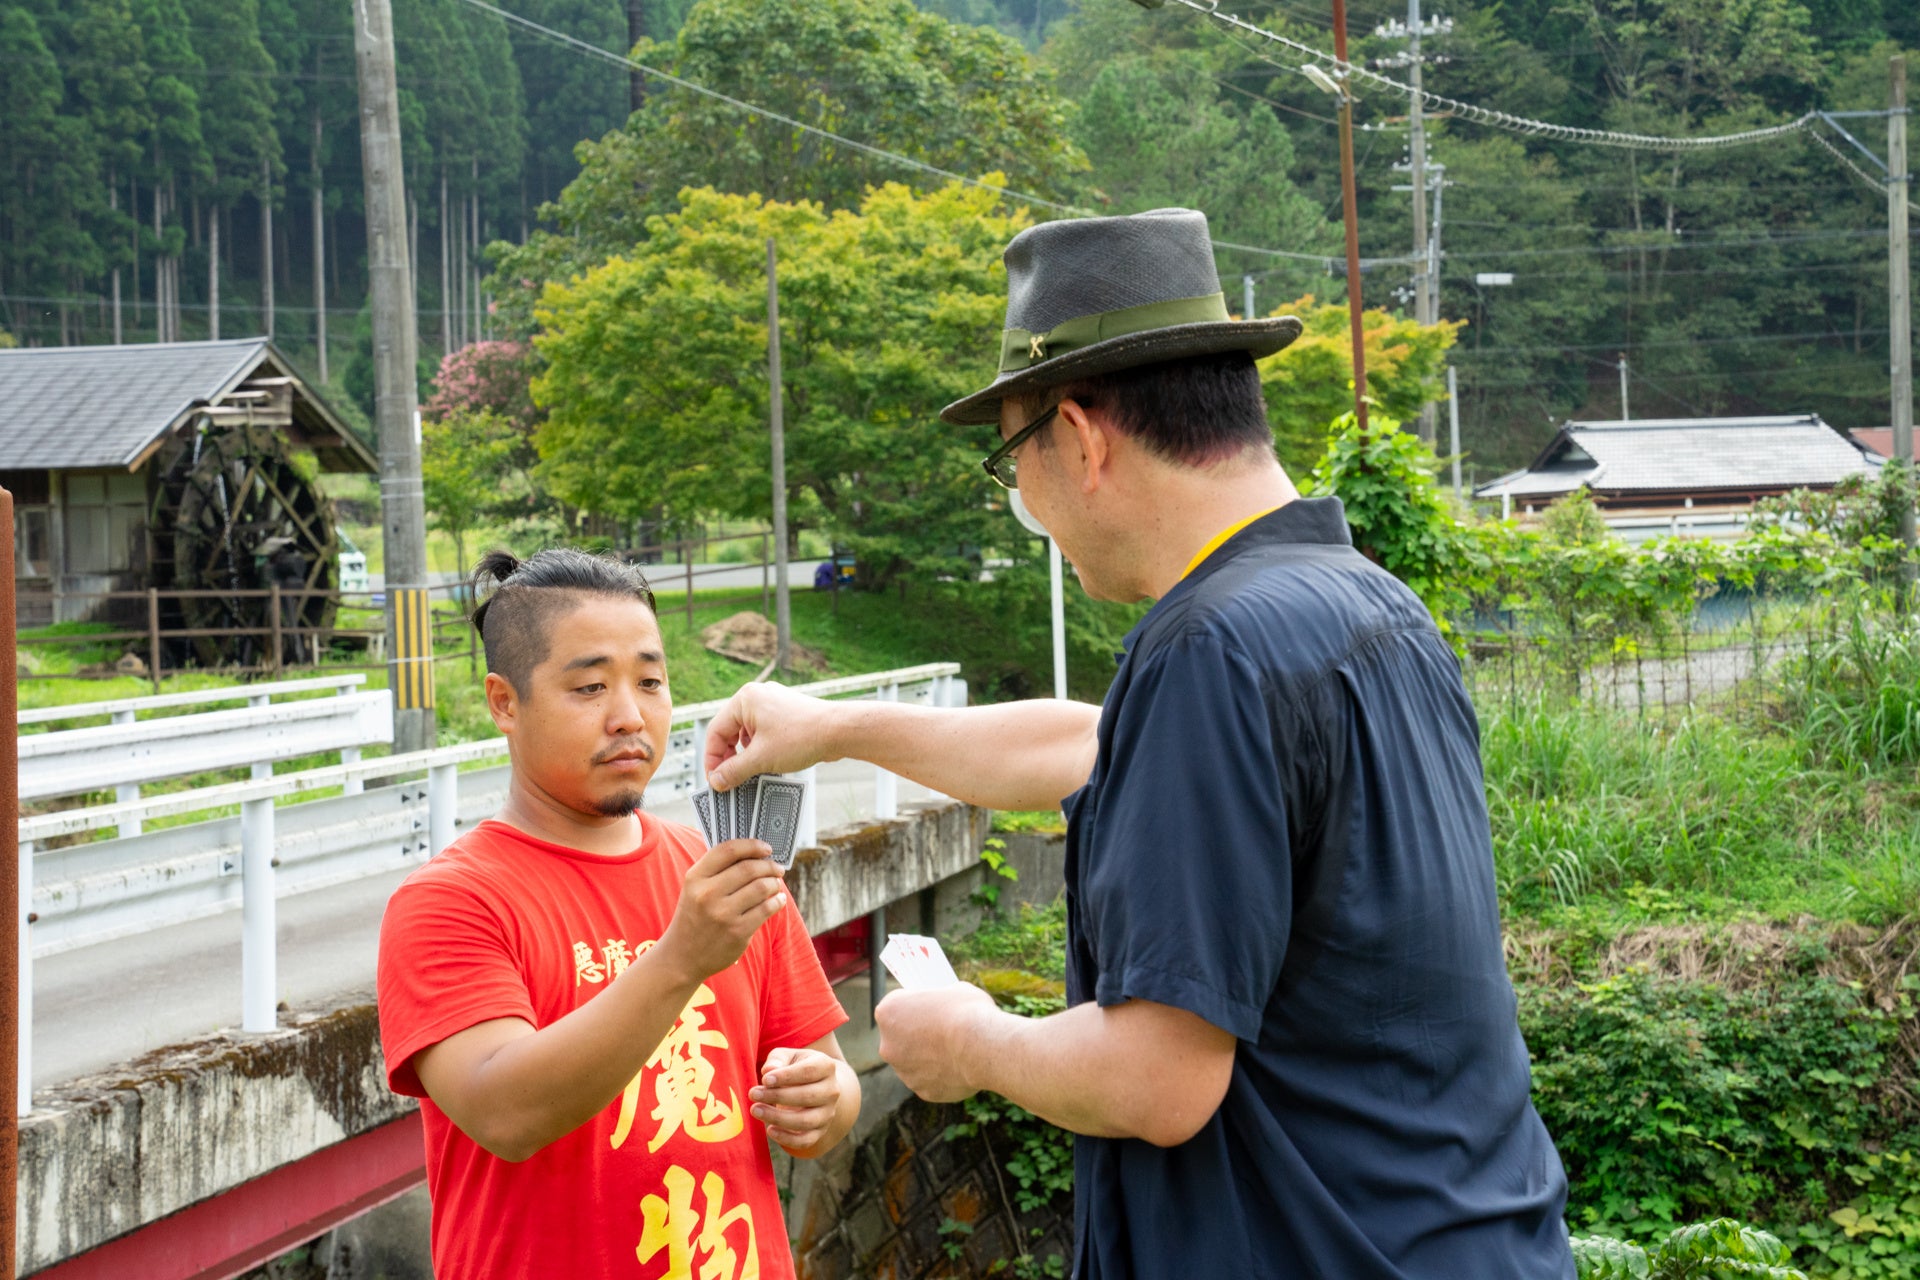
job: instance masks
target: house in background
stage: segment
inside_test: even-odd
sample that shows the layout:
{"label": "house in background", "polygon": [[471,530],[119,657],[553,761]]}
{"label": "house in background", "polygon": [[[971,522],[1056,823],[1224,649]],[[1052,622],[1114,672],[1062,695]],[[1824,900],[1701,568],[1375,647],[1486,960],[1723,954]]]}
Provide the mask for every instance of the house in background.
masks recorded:
{"label": "house in background", "polygon": [[[377,460],[268,339],[0,350],[0,481],[15,498],[17,623],[23,627],[99,618],[148,626],[145,600],[104,600],[101,593],[163,590],[178,593],[258,589],[268,582],[264,560],[300,556],[304,587],[317,592],[336,586],[339,550],[329,500],[311,480],[317,471],[376,473]],[[214,624],[196,615],[232,613],[231,602],[177,595],[166,602],[169,626]]]}
{"label": "house in background", "polygon": [[1889,427],[1859,428],[1849,430],[1848,435],[1853,442],[1882,460],[1891,459],[1894,455],[1893,428]]}
{"label": "house in background", "polygon": [[1672,535],[1729,540],[1741,536],[1757,500],[1797,489],[1829,489],[1848,476],[1874,472],[1882,460],[1814,415],[1565,423],[1531,466],[1476,488],[1475,497],[1501,502],[1503,515],[1517,515],[1525,523],[1560,498],[1584,486],[1610,526],[1630,542]]}

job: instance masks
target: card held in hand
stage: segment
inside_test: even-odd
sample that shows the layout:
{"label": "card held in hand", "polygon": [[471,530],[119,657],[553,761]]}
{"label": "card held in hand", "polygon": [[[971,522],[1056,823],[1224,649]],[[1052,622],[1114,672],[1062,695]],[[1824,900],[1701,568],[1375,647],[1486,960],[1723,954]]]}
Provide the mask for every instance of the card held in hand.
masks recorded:
{"label": "card held in hand", "polygon": [[761,784],[761,777],[755,776],[744,781],[726,794],[732,805],[732,827],[734,839],[763,839],[754,828],[755,807]]}
{"label": "card held in hand", "polygon": [[767,774],[755,780],[758,784],[755,807],[750,817],[747,833],[769,845],[772,851],[770,859],[783,868],[790,866],[797,850],[798,825],[807,786],[805,782],[792,778]]}
{"label": "card held in hand", "polygon": [[888,938],[881,954],[883,964],[902,988],[910,990],[939,988],[958,984],[959,979],[936,939],[918,935],[892,934]]}
{"label": "card held in hand", "polygon": [[710,848],[717,843],[713,817],[714,793],[709,790],[698,790],[692,794],[692,803],[704,837]]}

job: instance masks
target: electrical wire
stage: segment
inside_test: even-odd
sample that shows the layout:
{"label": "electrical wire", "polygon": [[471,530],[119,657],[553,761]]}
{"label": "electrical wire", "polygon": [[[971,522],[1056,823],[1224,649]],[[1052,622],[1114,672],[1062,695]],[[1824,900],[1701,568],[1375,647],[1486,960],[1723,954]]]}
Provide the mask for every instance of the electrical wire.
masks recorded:
{"label": "electrical wire", "polygon": [[1454,99],[1407,84],[1298,41],[1219,10],[1217,0],[1175,0],[1180,4],[1222,23],[1328,64],[1345,76],[1404,94],[1419,94],[1423,103],[1481,124],[1526,135],[1617,148],[1687,152],[1755,144],[1809,129],[1819,118],[1813,111],[1785,124],[1721,135],[1672,137],[1583,128],[1530,119]]}

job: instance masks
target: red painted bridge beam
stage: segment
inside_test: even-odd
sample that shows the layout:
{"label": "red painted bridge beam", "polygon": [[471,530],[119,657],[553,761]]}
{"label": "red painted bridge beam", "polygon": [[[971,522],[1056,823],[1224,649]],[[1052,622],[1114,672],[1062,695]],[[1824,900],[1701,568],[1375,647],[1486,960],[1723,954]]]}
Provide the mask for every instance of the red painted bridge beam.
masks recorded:
{"label": "red painted bridge beam", "polygon": [[333,1145],[35,1274],[33,1280],[230,1280],[423,1183],[425,1175],[422,1127],[418,1112]]}

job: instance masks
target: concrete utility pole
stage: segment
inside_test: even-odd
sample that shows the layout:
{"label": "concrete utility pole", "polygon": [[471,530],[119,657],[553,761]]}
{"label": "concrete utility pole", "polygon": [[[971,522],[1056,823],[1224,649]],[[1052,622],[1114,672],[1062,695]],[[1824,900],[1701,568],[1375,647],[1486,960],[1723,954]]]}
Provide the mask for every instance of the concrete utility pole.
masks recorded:
{"label": "concrete utility pole", "polygon": [[[1365,367],[1362,286],[1359,258],[1355,164],[1353,148],[1353,100],[1350,70],[1343,70],[1337,86],[1340,98],[1339,118],[1343,211],[1347,273],[1347,295],[1353,353],[1354,398],[1357,424],[1363,432],[1368,426],[1367,383]],[[1335,55],[1344,68],[1349,67],[1345,0],[1332,0]]]}
{"label": "concrete utility pole", "polygon": [[[1908,188],[1906,62],[1902,55],[1890,59],[1889,170],[1888,196],[1890,247],[1889,277],[1891,358],[1891,417],[1895,456],[1910,468],[1913,462],[1913,387],[1909,242],[1909,195]],[[1915,513],[1911,500],[1901,503],[1900,535],[1910,551],[1916,544]],[[1914,571],[1910,561],[1907,572],[1910,580]]]}
{"label": "concrete utility pole", "polygon": [[1619,356],[1617,362],[1620,388],[1621,420],[1626,421],[1630,420],[1629,404],[1629,392],[1628,363],[1626,355],[1623,351]]}
{"label": "concrete utility pole", "polygon": [[415,376],[417,354],[390,0],[356,0],[354,30],[372,304],[376,423],[379,440],[389,684],[395,698],[394,752],[401,753],[431,748],[436,736],[419,428]]}
{"label": "concrete utility pole", "polygon": [[[790,667],[792,642],[789,573],[786,477],[784,442],[783,390],[775,240],[769,237],[767,246],[771,458],[773,538],[775,549],[776,603],[776,669],[784,673]],[[837,576],[837,563],[832,566]]]}

